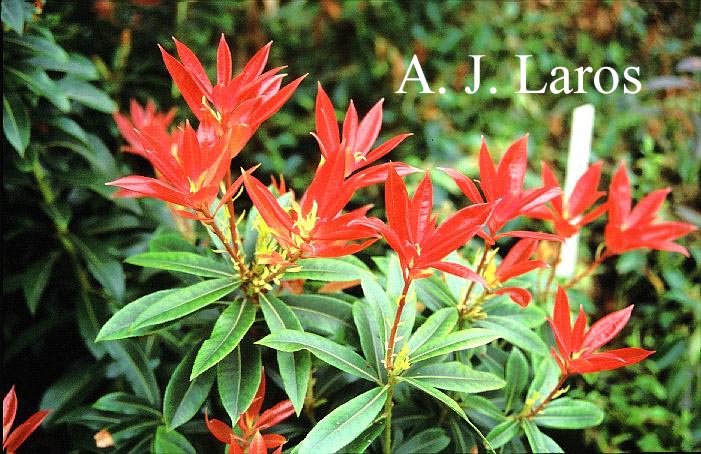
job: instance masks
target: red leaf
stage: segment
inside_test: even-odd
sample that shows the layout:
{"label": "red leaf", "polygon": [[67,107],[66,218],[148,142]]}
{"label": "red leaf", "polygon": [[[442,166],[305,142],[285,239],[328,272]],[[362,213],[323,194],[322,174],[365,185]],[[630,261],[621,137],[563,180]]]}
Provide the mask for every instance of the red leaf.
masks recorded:
{"label": "red leaf", "polygon": [[13,385],[10,390],[5,396],[3,400],[3,446],[12,426],[16,415],[17,405],[17,399],[15,391],[15,386]]}
{"label": "red leaf", "polygon": [[41,410],[34,414],[23,423],[15,428],[7,438],[3,445],[4,449],[9,453],[14,453],[24,442],[38,427],[50,412],[46,410]]}
{"label": "red leaf", "polygon": [[231,80],[232,74],[232,62],[230,50],[223,33],[222,33],[217,51],[217,84],[226,84]]}
{"label": "red leaf", "polygon": [[339,135],[339,130],[334,108],[332,103],[325,91],[323,89],[320,82],[318,82],[315,110],[316,134],[326,153],[332,153],[339,152],[338,147],[340,142]]}
{"label": "red leaf", "polygon": [[295,410],[290,400],[286,400],[278,403],[269,409],[263,412],[261,416],[256,423],[256,427],[261,430],[266,429],[275,425],[286,419],[295,413]]}
{"label": "red leaf", "polygon": [[195,116],[200,120],[202,119],[202,98],[205,94],[202,90],[185,69],[182,64],[173,57],[159,45],[159,46],[165,65],[173,80],[179,89],[183,97]]}
{"label": "red leaf", "polygon": [[528,306],[532,300],[532,296],[528,290],[522,288],[510,287],[504,287],[493,291],[494,293],[500,295],[508,295],[511,300],[516,303],[520,306],[524,308]]}
{"label": "red leaf", "polygon": [[624,328],[628,321],[634,306],[633,304],[625,308],[607,315],[593,324],[585,336],[582,344],[582,348],[587,348],[587,352],[593,352],[610,341],[613,338]]}

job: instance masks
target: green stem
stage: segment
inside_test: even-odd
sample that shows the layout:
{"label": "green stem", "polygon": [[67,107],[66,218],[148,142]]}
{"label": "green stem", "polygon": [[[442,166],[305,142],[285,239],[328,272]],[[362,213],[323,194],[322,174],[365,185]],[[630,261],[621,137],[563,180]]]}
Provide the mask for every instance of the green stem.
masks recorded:
{"label": "green stem", "polygon": [[541,403],[527,414],[526,418],[529,419],[533,417],[543,409],[552,399],[555,395],[560,389],[569,375],[562,375],[559,381],[552,391],[551,391]]}
{"label": "green stem", "polygon": [[[485,242],[484,251],[476,271],[477,275],[481,273],[484,267],[489,250]],[[467,303],[475,285],[475,281],[471,281],[465,296],[462,302],[462,306],[466,306]]]}
{"label": "green stem", "polygon": [[385,411],[385,427],[384,454],[391,454],[392,452],[391,446],[392,438],[391,422],[392,420],[393,399],[394,383],[394,379],[392,376],[389,381],[389,387],[384,409]]}

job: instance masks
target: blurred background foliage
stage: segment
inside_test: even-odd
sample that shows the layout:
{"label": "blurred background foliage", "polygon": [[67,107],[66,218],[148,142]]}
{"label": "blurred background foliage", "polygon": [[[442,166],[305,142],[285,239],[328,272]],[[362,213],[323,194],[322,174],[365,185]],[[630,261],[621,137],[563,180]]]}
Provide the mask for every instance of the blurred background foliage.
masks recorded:
{"label": "blurred background foliage", "polygon": [[[700,225],[701,113],[701,4],[695,0],[659,3],[619,0],[570,2],[526,1],[518,3],[476,2],[294,1],[184,2],[150,0],[28,3],[17,0],[3,0],[3,188],[5,215],[3,219],[3,391],[17,383],[21,413],[40,406],[60,409],[26,447],[68,449],[69,429],[73,445],[94,446],[92,431],[79,432],[69,425],[70,411],[82,402],[94,402],[135,348],[161,378],[174,368],[174,354],[155,350],[147,341],[125,345],[124,351],[109,351],[91,341],[110,309],[164,285],[122,264],[124,258],[145,248],[154,231],[173,232],[176,227],[163,204],[146,200],[113,200],[103,182],[131,173],[149,173],[148,165],[137,157],[118,152],[122,143],[110,114],[116,108],[126,111],[130,97],[143,102],[152,97],[163,111],[177,104],[180,119],[186,119],[186,104],[176,95],[155,44],[173,51],[172,35],[192,48],[207,69],[214,69],[217,39],[224,32],[239,66],[268,40],[274,40],[270,66],[287,65],[290,76],[310,74],[289,103],[261,128],[239,158],[241,165],[263,162],[259,175],[282,173],[293,188],[303,190],[318,162],[318,149],[311,135],[316,81],[321,81],[340,112],[352,97],[362,115],[380,98],[385,98],[384,138],[406,130],[415,134],[390,156],[420,167],[450,165],[476,177],[476,154],[482,134],[497,155],[522,133],[530,133],[530,183],[537,183],[541,158],[556,164],[563,176],[573,107],[589,102],[596,108],[592,158],[605,160],[605,185],[617,161],[628,161],[637,198],[664,185],[673,187],[666,209],[667,217]],[[658,351],[643,367],[605,373],[576,383],[578,393],[605,409],[605,423],[584,433],[584,443],[595,450],[701,450],[701,243],[698,232],[682,241],[691,251],[691,258],[665,253],[631,253],[613,261],[576,297],[595,317],[634,302],[631,342]],[[588,66],[639,67],[644,90],[636,95],[597,93],[589,83],[586,94],[515,94],[519,84],[517,54],[533,54],[528,78],[535,87],[549,81],[550,68]],[[448,88],[446,95],[395,94],[412,54],[418,55],[431,86]],[[436,172],[437,198],[446,210],[465,203],[446,179]],[[470,55],[482,54],[482,91],[468,96],[461,89],[473,79]],[[602,237],[602,224],[595,224],[584,237],[582,256],[592,255]],[[366,198],[381,202],[381,187],[367,189]],[[577,446],[572,439],[562,446]]]}

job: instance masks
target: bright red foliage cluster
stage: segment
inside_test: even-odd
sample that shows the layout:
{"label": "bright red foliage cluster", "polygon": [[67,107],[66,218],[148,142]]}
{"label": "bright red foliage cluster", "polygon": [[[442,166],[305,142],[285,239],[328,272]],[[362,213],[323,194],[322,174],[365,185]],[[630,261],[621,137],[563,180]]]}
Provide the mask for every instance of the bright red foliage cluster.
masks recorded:
{"label": "bright red foliage cluster", "polygon": [[13,454],[40,425],[49,414],[49,410],[42,410],[35,413],[24,422],[11,431],[16,414],[18,403],[14,385],[3,399],[3,450],[8,454]]}
{"label": "bright red foliage cluster", "polygon": [[[151,101],[144,108],[132,101],[130,117],[115,113],[115,121],[128,144],[125,150],[143,156],[153,164],[156,178],[130,175],[107,184],[122,188],[116,195],[154,197],[178,206],[176,213],[205,222],[223,242],[229,241],[217,226],[212,213],[227,203],[229,217],[230,255],[239,261],[233,200],[243,185],[264,224],[264,228],[277,243],[276,250],[256,257],[259,264],[288,266],[300,258],[345,256],[359,252],[382,237],[398,255],[405,284],[387,351],[386,368],[391,369],[396,329],[411,281],[430,276],[434,269],[471,280],[463,305],[468,301],[475,281],[485,288],[481,298],[504,294],[524,308],[532,301],[529,290],[505,285],[509,280],[549,264],[532,258],[542,240],[561,242],[608,211],[604,252],[598,256],[590,270],[612,255],[643,248],[689,253],[673,241],[697,228],[686,223],[657,221],[657,214],[670,189],[653,192],[632,208],[630,184],[625,165],[621,165],[611,181],[606,203],[596,204],[607,193],[599,190],[603,162],[596,162],[582,175],[571,194],[564,194],[554,173],[546,163],[542,163],[542,187],[525,189],[524,184],[528,164],[527,135],[511,144],[496,166],[484,140],[479,153],[479,180],[475,181],[451,168],[443,168],[471,203],[439,223],[433,212],[433,186],[428,170],[411,198],[402,177],[420,170],[400,162],[376,164],[412,134],[400,134],[375,147],[383,123],[382,100],[378,101],[361,120],[351,100],[340,130],[333,104],[319,83],[316,99],[314,136],[320,148],[320,160],[312,181],[299,199],[280,182],[274,195],[249,169],[233,180],[230,165],[261,124],[281,108],[305,76],[283,87],[282,66],[264,72],[271,44],[257,51],[239,75],[233,76],[230,50],[223,36],[218,46],[216,84],[210,81],[198,58],[183,44],[175,40],[179,60],[160,48],[167,68],[200,125],[195,130],[188,122],[170,131],[174,110],[160,115]],[[559,287],[551,324],[557,347],[551,351],[562,372],[562,377],[613,369],[638,362],[654,352],[633,348],[596,352],[620,332],[627,322],[633,306],[603,317],[586,331],[586,316],[581,308],[573,327],[566,293]],[[286,440],[280,435],[260,433],[294,413],[291,403],[287,400],[260,414],[265,388],[264,375],[255,399],[238,421],[239,433],[219,420],[206,418],[208,429],[221,441],[229,445],[229,453],[264,453],[273,448],[278,454]],[[345,211],[357,190],[385,181],[386,222],[367,216],[372,204]],[[476,236],[484,239],[484,254],[476,270],[459,263],[442,261]],[[555,234],[505,229],[510,222],[522,216],[553,222]],[[502,237],[521,238],[498,264],[494,244]],[[238,266],[242,277],[251,270],[242,261]],[[534,411],[539,411],[555,394],[563,382]],[[282,203],[280,198],[287,190],[289,202]]]}
{"label": "bright red foliage cluster", "polygon": [[274,426],[294,414],[294,409],[291,401],[287,400],[278,403],[271,408],[261,413],[261,409],[265,395],[266,384],[264,372],[262,370],[260,384],[256,394],[250,406],[240,417],[237,424],[241,431],[241,435],[237,435],[232,428],[222,421],[215,419],[211,419],[205,414],[206,425],[211,433],[219,440],[229,446],[228,454],[242,454],[246,452],[250,454],[267,454],[268,449],[275,449],[274,454],[281,454],[283,445],[288,441],[284,436],[276,434],[261,434],[261,432]]}
{"label": "bright red foliage cluster", "polygon": [[557,294],[552,318],[547,319],[552,329],[558,349],[558,354],[553,347],[551,351],[564,376],[579,374],[583,374],[615,369],[634,364],[643,360],[655,352],[636,348],[623,348],[597,353],[597,350],[616,337],[626,325],[633,309],[633,305],[607,315],[599,320],[586,331],[587,317],[581,305],[573,327],[571,324],[569,302],[565,291],[559,286]]}

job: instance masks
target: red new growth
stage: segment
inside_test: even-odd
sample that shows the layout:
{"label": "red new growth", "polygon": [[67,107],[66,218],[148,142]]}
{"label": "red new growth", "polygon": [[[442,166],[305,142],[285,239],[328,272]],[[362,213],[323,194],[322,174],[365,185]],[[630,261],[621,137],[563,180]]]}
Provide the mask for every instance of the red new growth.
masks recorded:
{"label": "red new growth", "polygon": [[365,215],[372,205],[368,205],[346,213],[341,213],[356,189],[344,177],[343,156],[335,155],[320,165],[311,183],[299,203],[293,201],[289,210],[283,209],[269,190],[255,177],[244,174],[244,183],[246,190],[261,216],[282,248],[290,253],[304,257],[337,257],[355,253],[365,248],[377,240],[378,236],[374,230],[363,223]]}
{"label": "red new growth", "polygon": [[523,186],[527,167],[527,148],[528,134],[511,144],[495,169],[491,156],[483,137],[479,158],[481,194],[476,185],[471,179],[451,168],[439,168],[450,176],[472,203],[495,202],[494,211],[487,224],[487,232],[484,239],[493,244],[498,239],[506,236],[561,241],[561,237],[539,232],[515,231],[498,233],[508,222],[522,215],[527,215],[530,211],[554,198],[561,194],[561,189],[556,185],[546,185],[540,188],[524,190]]}
{"label": "red new growth", "polygon": [[237,435],[232,428],[222,421],[215,419],[210,419],[205,412],[205,422],[210,432],[219,440],[229,446],[228,454],[242,454],[246,452],[250,454],[267,454],[268,449],[275,449],[274,454],[281,454],[283,444],[287,441],[284,436],[276,434],[261,434],[262,431],[270,428],[286,419],[294,413],[294,409],[290,400],[280,402],[261,414],[260,410],[263,402],[266,386],[265,375],[261,371],[261,381],[256,395],[248,409],[240,417],[237,422],[241,432],[241,436]]}
{"label": "red new growth", "polygon": [[107,183],[145,196],[159,199],[189,208],[197,211],[209,206],[215,199],[219,191],[219,187],[230,164],[233,155],[231,151],[229,134],[212,141],[202,141],[187,121],[184,130],[177,133],[177,147],[173,147],[167,142],[161,142],[143,132],[138,133],[144,148],[144,154],[154,167],[160,179],[138,176],[129,176]]}
{"label": "red new growth", "polygon": [[[531,217],[552,221],[557,235],[567,238],[579,232],[582,227],[592,222],[604,213],[608,207],[605,203],[584,214],[606,193],[602,191],[597,191],[601,175],[602,161],[597,161],[588,169],[576,183],[571,195],[566,198],[564,194],[554,197],[550,202],[551,206],[540,205],[526,214]],[[543,161],[541,167],[541,173],[544,186],[560,186],[558,181],[550,167]]]}
{"label": "red new growth", "polygon": [[[526,238],[520,240],[515,244],[496,268],[493,281],[488,280],[489,286],[496,286],[509,280],[527,273],[538,268],[548,267],[545,262],[538,260],[530,260],[530,258],[535,252],[538,246],[538,241],[533,239]],[[528,290],[517,287],[502,287],[492,291],[493,293],[501,295],[507,295],[515,302],[524,308],[530,303],[532,298],[531,294]]]}
{"label": "red new growth", "polygon": [[49,413],[49,410],[42,410],[35,413],[31,416],[23,423],[18,426],[11,433],[10,431],[14,422],[18,403],[14,385],[3,399],[3,448],[7,454],[13,454],[40,425]]}
{"label": "red new growth", "polygon": [[[325,159],[329,159],[333,154],[342,154],[345,158],[345,166],[344,175],[347,177],[356,170],[365,167],[381,158],[398,146],[401,142],[412,134],[400,134],[390,139],[379,146],[371,150],[379,135],[383,117],[382,106],[383,100],[378,101],[360,122],[353,102],[351,99],[343,124],[342,131],[340,135],[334,108],[328,96],[319,82],[316,100],[316,133],[312,133],[319,145],[321,152]],[[374,182],[384,181],[383,178]]]}
{"label": "red new growth", "polygon": [[199,60],[189,48],[174,38],[180,62],[159,46],[165,65],[188,105],[204,128],[210,130],[211,135],[221,135],[228,130],[232,131],[232,145],[234,153],[238,153],[260,125],[278,111],[291,96],[305,76],[301,77],[281,88],[282,79],[287,75],[278,73],[285,67],[277,67],[264,73],[272,41],[260,49],[246,64],[242,72],[232,78],[232,62],[230,50],[222,34],[217,51],[217,82],[213,85]]}
{"label": "red new growth", "polygon": [[596,322],[586,331],[587,318],[581,305],[573,327],[571,323],[569,303],[565,290],[559,286],[552,317],[547,319],[553,331],[559,355],[552,347],[551,352],[562,372],[563,376],[578,374],[583,374],[615,369],[640,362],[655,352],[636,348],[623,348],[596,353],[598,349],[617,336],[627,323],[633,309],[633,305],[607,315]]}
{"label": "red new growth", "polygon": [[440,261],[445,257],[465,244],[487,224],[494,207],[495,203],[482,203],[463,208],[445,220],[440,226],[436,227],[436,218],[432,216],[433,196],[432,183],[428,171],[418,187],[413,197],[409,198],[406,186],[391,164],[385,188],[385,205],[388,225],[377,219],[371,219],[369,225],[373,225],[382,235],[393,250],[398,254],[405,280],[426,277],[431,274],[431,268],[485,284],[484,279],[465,266],[456,263]]}
{"label": "red new growth", "polygon": [[635,207],[631,207],[632,203],[631,188],[625,164],[621,164],[614,176],[610,185],[608,199],[608,222],[605,229],[605,239],[608,255],[619,254],[636,249],[645,248],[677,252],[688,256],[688,249],[672,241],[698,229],[693,225],[680,222],[658,222],[657,214],[671,189],[667,188],[655,191],[644,197]]}
{"label": "red new growth", "polygon": [[159,142],[166,143],[172,141],[169,128],[177,109],[173,108],[164,114],[157,111],[154,103],[150,98],[144,108],[133,98],[130,102],[130,108],[129,117],[118,112],[114,113],[113,117],[122,136],[129,144],[123,148],[126,151],[140,155],[149,158],[144,151],[144,147],[138,134],[135,129],[140,131]]}

